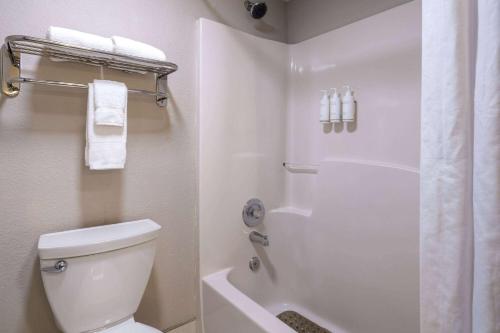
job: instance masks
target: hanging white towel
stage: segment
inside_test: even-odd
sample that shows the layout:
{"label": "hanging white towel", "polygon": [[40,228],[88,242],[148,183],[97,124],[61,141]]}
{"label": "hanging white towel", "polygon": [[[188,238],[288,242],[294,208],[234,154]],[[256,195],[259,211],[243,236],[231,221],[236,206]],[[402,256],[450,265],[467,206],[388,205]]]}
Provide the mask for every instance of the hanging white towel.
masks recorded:
{"label": "hanging white towel", "polygon": [[94,85],[89,83],[88,96],[86,134],[85,164],[92,170],[124,169],[126,158],[127,127],[126,108],[125,106],[125,115],[123,127],[111,126],[104,126],[96,125],[94,119],[95,110],[94,101]]}
{"label": "hanging white towel", "polygon": [[94,94],[95,116],[95,125],[119,126],[123,126],[126,112],[127,98],[128,91],[126,86],[124,83],[120,82],[104,80],[94,80]]}
{"label": "hanging white towel", "polygon": [[114,46],[114,52],[120,54],[150,59],[154,60],[165,61],[166,59],[165,53],[159,49],[147,44],[122,37],[114,36],[110,39],[112,39]]}
{"label": "hanging white towel", "polygon": [[50,26],[47,32],[47,39],[54,41],[71,45],[109,52],[113,52],[114,47],[111,39],[107,38],[97,35],[86,33],[75,30],[64,28]]}

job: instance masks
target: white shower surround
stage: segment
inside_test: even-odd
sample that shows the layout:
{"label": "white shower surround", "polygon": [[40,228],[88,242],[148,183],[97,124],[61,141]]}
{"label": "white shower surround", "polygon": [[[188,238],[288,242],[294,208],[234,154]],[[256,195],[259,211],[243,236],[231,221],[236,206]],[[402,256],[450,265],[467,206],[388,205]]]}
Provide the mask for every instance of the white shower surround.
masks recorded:
{"label": "white shower surround", "polygon": [[[298,44],[290,46],[253,37],[223,25],[202,19],[200,25],[199,109],[200,113],[200,270],[205,333],[240,332],[293,332],[273,316],[283,310],[294,309],[335,332],[356,333],[419,332],[418,277],[418,191],[420,68],[420,3],[415,1]],[[344,84],[353,85],[358,103],[358,120],[355,127],[329,128],[318,123],[320,90]],[[270,236],[270,246],[265,249],[248,241],[249,229],[241,222],[241,208],[252,197],[262,198],[268,211],[264,224],[256,229]],[[319,174],[297,174],[288,172],[280,165],[284,161],[319,164]],[[257,254],[263,262],[260,272],[252,273],[248,268],[248,259]]]}

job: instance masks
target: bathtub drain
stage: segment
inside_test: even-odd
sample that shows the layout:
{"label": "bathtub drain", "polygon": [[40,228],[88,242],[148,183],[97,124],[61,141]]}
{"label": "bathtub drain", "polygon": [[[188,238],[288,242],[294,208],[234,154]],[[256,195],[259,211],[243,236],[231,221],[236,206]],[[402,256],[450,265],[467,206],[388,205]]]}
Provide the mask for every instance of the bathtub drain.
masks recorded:
{"label": "bathtub drain", "polygon": [[294,311],[286,311],[277,315],[278,318],[297,332],[302,333],[333,333],[321,327],[315,323],[298,313]]}

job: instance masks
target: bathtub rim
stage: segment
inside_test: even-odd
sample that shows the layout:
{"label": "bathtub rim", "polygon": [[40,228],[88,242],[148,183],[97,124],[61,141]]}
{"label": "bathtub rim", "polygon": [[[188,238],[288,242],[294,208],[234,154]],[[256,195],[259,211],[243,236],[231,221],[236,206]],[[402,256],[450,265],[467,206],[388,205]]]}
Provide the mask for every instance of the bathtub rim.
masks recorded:
{"label": "bathtub rim", "polygon": [[[209,287],[219,296],[229,303],[244,316],[265,332],[274,333],[297,333],[276,317],[268,310],[253,300],[237,288],[230,282],[229,277],[230,273],[236,268],[230,267],[208,275],[202,278],[202,288]],[[203,303],[202,316],[205,309]]]}

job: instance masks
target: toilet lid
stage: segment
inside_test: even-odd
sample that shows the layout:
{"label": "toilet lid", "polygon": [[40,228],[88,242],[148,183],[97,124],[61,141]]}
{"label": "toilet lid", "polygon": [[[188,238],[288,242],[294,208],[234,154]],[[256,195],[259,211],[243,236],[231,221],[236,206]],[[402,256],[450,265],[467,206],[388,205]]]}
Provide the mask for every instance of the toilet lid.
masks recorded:
{"label": "toilet lid", "polygon": [[139,323],[136,322],[132,319],[130,319],[125,322],[120,324],[98,332],[101,333],[162,333],[162,332],[152,327]]}

